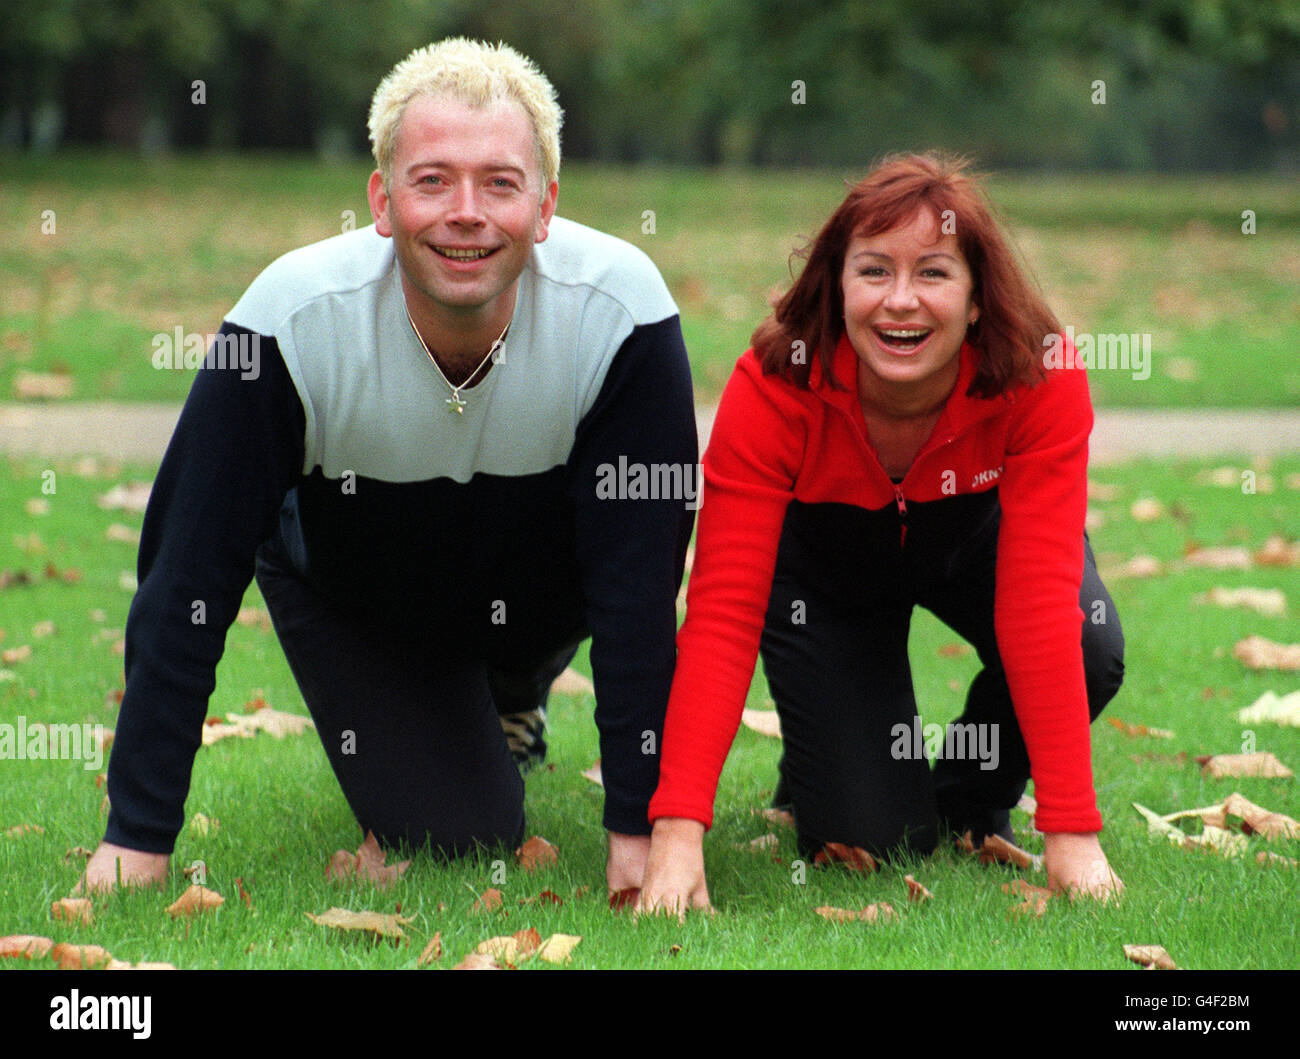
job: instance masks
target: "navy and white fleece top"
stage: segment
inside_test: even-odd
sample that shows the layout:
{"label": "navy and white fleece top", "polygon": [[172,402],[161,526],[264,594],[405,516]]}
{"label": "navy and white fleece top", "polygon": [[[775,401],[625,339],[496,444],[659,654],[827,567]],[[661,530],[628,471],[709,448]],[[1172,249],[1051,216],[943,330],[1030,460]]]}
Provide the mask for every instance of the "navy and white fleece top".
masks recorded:
{"label": "navy and white fleece top", "polygon": [[392,242],[369,227],[290,252],[263,271],[221,327],[227,341],[257,342],[255,371],[220,366],[214,356],[199,370],[154,484],[139,545],[138,582],[126,629],[126,683],[108,773],[111,808],[105,839],[129,848],[170,853],[182,824],[190,774],[225,638],[252,576],[257,548],[277,532],[300,574],[338,606],[429,643],[431,651],[507,666],[559,647],[557,633],[589,630],[606,798],[604,825],[622,833],[648,833],[647,806],[658,779],[658,748],[675,659],[676,599],[694,515],[694,498],[610,497],[611,467],[681,467],[693,482],[698,454],[690,376],[676,308],[656,268],[640,250],[612,237],[556,217],[522,273],[505,351],[456,416],[444,404],[449,392],[408,324]]}

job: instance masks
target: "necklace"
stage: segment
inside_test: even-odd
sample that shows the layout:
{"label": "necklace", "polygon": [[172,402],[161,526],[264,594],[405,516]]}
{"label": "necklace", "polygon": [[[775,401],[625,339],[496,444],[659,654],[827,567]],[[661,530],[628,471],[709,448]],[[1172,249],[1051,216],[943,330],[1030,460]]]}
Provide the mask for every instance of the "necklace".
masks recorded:
{"label": "necklace", "polygon": [[508,321],[498,338],[493,343],[483,359],[459,386],[454,386],[447,378],[434,356],[417,329],[409,312],[409,307],[404,306],[408,320],[417,339],[432,363],[439,376],[451,392],[451,396],[445,400],[450,411],[462,416],[467,403],[460,397],[460,391],[469,385],[493,356],[503,347],[505,335],[512,321]]}

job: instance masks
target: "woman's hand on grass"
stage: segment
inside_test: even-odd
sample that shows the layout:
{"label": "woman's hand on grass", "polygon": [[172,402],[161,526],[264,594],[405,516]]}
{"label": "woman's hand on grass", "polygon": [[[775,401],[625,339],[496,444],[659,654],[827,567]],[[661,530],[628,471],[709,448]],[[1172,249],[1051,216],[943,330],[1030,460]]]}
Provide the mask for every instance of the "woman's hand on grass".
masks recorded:
{"label": "woman's hand on grass", "polygon": [[1096,834],[1049,833],[1044,836],[1045,846],[1044,862],[1050,890],[1071,895],[1085,894],[1105,902],[1122,894],[1124,884],[1110,867]]}
{"label": "woman's hand on grass", "polygon": [[170,855],[137,851],[102,841],[89,859],[83,876],[72,893],[111,891],[120,883],[128,887],[161,885],[167,879]]}
{"label": "woman's hand on grass", "polygon": [[681,818],[661,818],[655,822],[640,896],[637,907],[639,913],[675,913],[682,922],[688,908],[695,908],[712,911],[704,869],[702,841],[705,828],[702,822]]}
{"label": "woman's hand on grass", "polygon": [[650,837],[645,835],[631,835],[609,831],[608,836],[607,885],[610,896],[626,891],[640,888],[650,845]]}

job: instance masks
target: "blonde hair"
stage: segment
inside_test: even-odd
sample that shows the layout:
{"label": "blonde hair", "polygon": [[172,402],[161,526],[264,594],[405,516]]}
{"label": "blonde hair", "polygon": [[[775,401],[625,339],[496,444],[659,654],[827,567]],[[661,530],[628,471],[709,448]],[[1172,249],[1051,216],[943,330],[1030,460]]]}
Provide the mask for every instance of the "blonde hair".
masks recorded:
{"label": "blonde hair", "polygon": [[373,153],[387,189],[390,183],[398,129],[407,104],[418,95],[447,96],[478,109],[503,100],[513,100],[523,107],[532,126],[536,153],[543,177],[542,195],[559,174],[562,113],[553,86],[532,61],[504,43],[493,45],[464,38],[450,38],[413,51],[387,74],[373,95],[368,124]]}

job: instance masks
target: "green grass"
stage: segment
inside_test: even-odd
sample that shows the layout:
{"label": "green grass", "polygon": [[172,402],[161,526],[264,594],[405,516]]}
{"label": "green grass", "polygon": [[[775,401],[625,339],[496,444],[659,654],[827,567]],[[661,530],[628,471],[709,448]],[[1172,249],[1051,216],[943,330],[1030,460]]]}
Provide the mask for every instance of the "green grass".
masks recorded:
{"label": "green grass", "polygon": [[[152,336],[182,326],[187,333],[212,333],[256,274],[282,252],[370,221],[364,191],[369,166],[362,161],[331,165],[303,157],[225,155],[144,160],[126,155],[69,152],[48,158],[0,157],[0,397],[9,397],[17,371],[71,371],[79,398],[182,400],[188,388],[188,372],[156,372],[150,362]],[[1061,322],[1087,333],[1150,334],[1153,353],[1149,380],[1114,371],[1094,373],[1094,392],[1102,406],[1258,406],[1300,405],[1300,320],[1293,295],[1300,278],[1300,210],[1286,178],[1262,176],[1187,178],[1088,176],[1003,176],[990,183],[993,197]],[[562,172],[559,213],[623,237],[645,249],[661,269],[679,305],[700,399],[714,400],[767,308],[769,295],[790,283],[790,253],[814,233],[842,197],[851,171],[745,171],[569,165]],[[1257,235],[1242,234],[1242,210],[1255,210]],[[41,233],[46,210],[53,211],[54,233]]]}
{"label": "green grass", "polygon": [[[1295,780],[1208,780],[1186,755],[1238,752],[1244,734],[1234,714],[1269,688],[1282,694],[1297,687],[1294,675],[1250,672],[1230,655],[1233,643],[1254,632],[1285,643],[1297,640],[1295,620],[1196,605],[1192,597],[1214,585],[1295,588],[1295,571],[1275,568],[1220,572],[1178,567],[1160,578],[1109,580],[1127,636],[1127,681],[1093,732],[1095,781],[1106,827],[1102,843],[1129,890],[1119,907],[1054,902],[1042,919],[1014,918],[1000,884],[1017,876],[949,853],[861,877],[842,870],[811,870],[796,884],[794,834],[781,830],[777,848],[760,854],[738,849],[768,829],[751,811],[770,798],[780,746],[742,727],[724,772],[706,855],[716,916],[636,921],[607,911],[603,890],[602,792],[579,775],[598,755],[590,697],[553,697],[550,764],[528,778],[529,832],[544,835],[560,849],[558,865],[528,876],[501,849],[449,864],[421,856],[391,890],[326,884],[323,867],[334,849],[355,848],[361,838],[316,737],[224,742],[199,751],[185,814],[217,817],[221,827],[205,837],[182,831],[166,891],[100,897],[90,927],[50,922],[49,904],[69,892],[81,870],[74,846],[93,847],[103,833],[102,792],[81,762],[0,762],[0,830],[33,823],[45,831],[0,839],[0,934],[29,933],[103,945],[123,960],[165,960],[184,968],[408,968],[435,930],[442,934],[445,968],[490,936],[526,928],[582,935],[571,966],[584,968],[735,967],[1125,968],[1124,943],[1160,943],[1189,968],[1296,967],[1295,872],[1256,864],[1259,848],[1300,858],[1300,841],[1251,842],[1251,856],[1236,860],[1178,850],[1148,838],[1133,800],[1163,812],[1215,803],[1235,789],[1270,809],[1300,817]],[[111,522],[140,526],[140,516],[99,510],[94,499],[117,482],[151,478],[150,469],[12,459],[0,471],[0,570],[29,572],[34,583],[1,589],[3,648],[32,647],[0,683],[0,722],[114,723],[123,659],[113,650],[125,624],[136,549],[104,537]],[[1261,545],[1268,535],[1300,524],[1299,455],[1272,466],[1274,492],[1249,494],[1196,481],[1213,463],[1147,463],[1097,470],[1094,479],[1120,488],[1118,498],[1093,505],[1106,518],[1092,538],[1103,568],[1143,552],[1172,563],[1189,543]],[[257,693],[281,710],[306,712],[272,632],[236,624],[231,632],[209,713],[236,711]],[[926,721],[948,720],[957,713],[975,661],[938,652],[957,637],[918,611],[911,646],[918,698]],[[411,916],[407,947],[339,936],[305,919],[334,905]],[[191,921],[168,919],[162,911],[186,886],[179,869],[198,860],[227,901],[216,914]],[[825,923],[811,909],[824,904],[853,909],[882,899],[901,910],[902,923],[881,926]],[[1260,725],[1253,738],[1294,768],[1300,765],[1300,730]],[[1174,740],[1131,739],[1105,723],[1106,716],[1174,730]],[[1127,515],[1133,499],[1159,498],[1173,513],[1153,523],[1136,523]],[[475,894],[495,884],[504,891],[506,914],[471,914]],[[936,894],[925,906],[907,907],[902,875],[909,870]],[[1029,849],[1042,847],[1019,811],[1012,820]],[[564,905],[519,904],[545,888],[561,896]],[[44,577],[45,565],[82,574],[77,582]],[[54,495],[40,492],[45,470],[56,471]],[[761,675],[750,692],[753,706],[767,698]],[[34,639],[33,626],[53,620],[55,634]],[[44,498],[48,514],[28,514],[27,501]],[[252,908],[238,900],[236,878],[242,879]],[[495,881],[493,860],[504,861],[504,882]]]}

